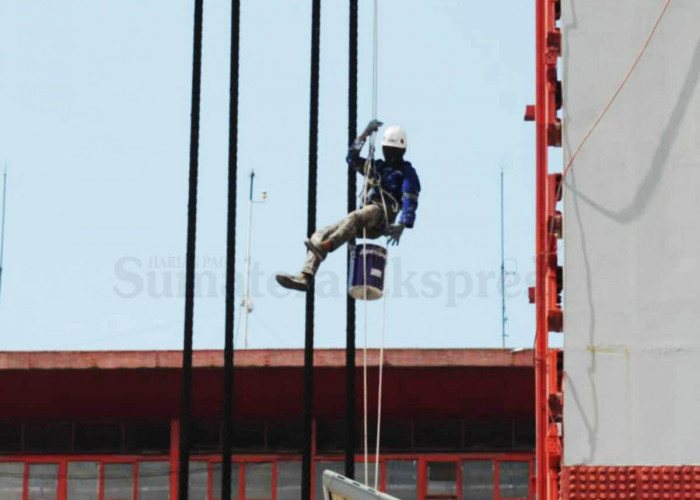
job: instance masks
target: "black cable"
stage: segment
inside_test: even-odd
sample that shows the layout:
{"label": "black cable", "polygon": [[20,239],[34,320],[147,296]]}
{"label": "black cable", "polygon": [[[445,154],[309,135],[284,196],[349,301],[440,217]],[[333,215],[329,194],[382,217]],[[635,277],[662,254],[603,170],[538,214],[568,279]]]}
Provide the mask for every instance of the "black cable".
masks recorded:
{"label": "black cable", "polygon": [[198,160],[201,81],[202,35],[203,0],[195,0],[193,61],[192,78],[191,111],[189,189],[186,266],[185,305],[184,339],[182,373],[182,386],[180,428],[179,469],[179,483],[178,491],[180,500],[188,500],[191,416],[192,360],[193,322],[195,276],[196,222],[197,200]]}
{"label": "black cable", "polygon": [[[347,293],[346,298],[346,435],[345,462],[345,476],[354,480],[355,474],[355,439],[357,435],[356,422],[356,345],[355,300]],[[358,48],[358,0],[349,0],[349,53],[348,76],[348,145],[352,144],[357,134],[357,86],[358,64],[357,58]],[[356,209],[356,172],[352,169],[348,169],[348,214]],[[349,283],[352,256],[355,243],[354,239],[348,244],[346,270]]]}
{"label": "black cable", "polygon": [[229,133],[227,244],[226,291],[224,366],[224,395],[222,459],[222,473],[221,500],[230,500],[232,495],[231,488],[231,460],[233,448],[233,402],[234,380],[234,329],[235,265],[236,224],[237,178],[238,105],[239,75],[240,6],[240,0],[232,0],[231,11],[230,91],[229,102]]}
{"label": "black cable", "polygon": [[[318,137],[320,34],[320,20],[321,0],[312,0],[311,70],[310,87],[309,146],[307,236],[311,237],[316,225],[317,185],[317,161]],[[315,287],[313,279],[310,279],[306,299],[305,347],[304,358],[304,445],[302,455],[302,500],[311,500],[312,443],[313,401],[314,382],[313,377],[314,337],[314,309]]]}

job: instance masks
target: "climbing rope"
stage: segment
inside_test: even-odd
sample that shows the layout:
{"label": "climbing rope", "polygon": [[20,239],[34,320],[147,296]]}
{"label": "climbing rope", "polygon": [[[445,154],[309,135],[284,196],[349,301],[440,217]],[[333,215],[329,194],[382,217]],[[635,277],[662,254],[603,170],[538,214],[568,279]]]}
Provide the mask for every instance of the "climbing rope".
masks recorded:
{"label": "climbing rope", "polygon": [[[368,395],[367,354],[368,339],[367,330],[367,253],[365,245],[363,253],[363,309],[364,319],[363,323],[364,335],[363,360],[364,416],[363,422],[364,448],[364,484],[368,485],[369,472],[368,409],[367,399]],[[382,299],[382,322],[380,336],[377,420],[376,442],[375,449],[375,464],[374,489],[378,489],[379,481],[379,462],[381,427],[384,345],[384,341],[386,318],[386,291]],[[386,194],[381,185],[381,179],[374,179],[374,157],[376,146],[376,132],[373,132],[370,137],[369,154],[364,166],[365,180],[362,196],[363,205],[367,204],[370,187],[376,189],[380,195],[386,226],[390,223],[386,200]],[[375,121],[378,115],[377,107],[378,93],[378,0],[373,1],[373,24],[372,116]],[[363,228],[363,239],[366,246],[367,240],[366,228]],[[388,247],[385,257],[388,261]],[[386,279],[386,271],[383,279]]]}
{"label": "climbing rope", "polygon": [[188,212],[186,265],[185,304],[184,337],[182,369],[182,385],[181,406],[178,493],[180,500],[188,500],[190,443],[192,374],[193,323],[194,301],[195,272],[196,230],[199,130],[201,83],[202,37],[203,0],[195,0],[193,60],[192,80],[190,137],[189,193]]}
{"label": "climbing rope", "polygon": [[[367,241],[366,230],[363,226],[363,242],[364,246],[363,251],[363,338],[363,425],[364,473],[364,485],[368,484],[368,400],[367,354],[368,341],[367,330],[367,320],[368,316],[367,311],[367,254],[366,247]],[[364,206],[368,196],[370,182],[369,180],[372,174],[373,153],[374,153],[372,144],[370,142],[370,152],[364,166],[365,179],[362,197]]]}
{"label": "climbing rope", "polygon": [[[363,354],[364,418],[364,451],[365,485],[368,485],[368,410],[367,399],[368,391],[367,360],[368,332],[367,323],[367,252],[365,247],[363,253],[363,297],[364,301],[363,308],[363,329],[364,339]],[[378,389],[377,423],[375,453],[375,481],[374,488],[378,490],[381,426],[384,347],[384,343],[386,320],[386,290],[382,298],[382,318],[380,334]],[[373,161],[374,149],[370,145],[370,152],[364,166],[366,177],[362,196],[364,205],[368,197],[370,187],[377,189],[380,194],[385,223],[389,225],[389,214],[384,189],[375,183],[380,181],[373,180]],[[366,244],[366,229],[363,227],[363,238]],[[388,261],[388,247],[385,254]],[[386,282],[386,266],[384,279]]]}
{"label": "climbing rope", "polygon": [[229,118],[228,192],[227,239],[226,286],[225,338],[224,357],[224,397],[222,453],[222,471],[221,500],[230,500],[232,496],[231,485],[231,477],[232,473],[231,460],[233,448],[233,399],[234,377],[234,349],[235,337],[234,332],[235,266],[236,222],[238,110],[239,68],[240,10],[240,0],[233,0],[231,8],[231,32]]}
{"label": "climbing rope", "polygon": [[[381,428],[383,381],[384,349],[384,343],[386,320],[386,287],[382,299],[382,321],[380,335],[379,370],[378,383],[378,398],[377,421],[376,439],[375,460],[375,480],[374,489],[378,491],[379,479],[379,464],[380,446]],[[385,217],[388,225],[389,220],[384,191],[380,188],[380,194]],[[385,264],[385,270],[384,279],[386,283],[386,270],[389,266]],[[388,244],[387,246],[386,258],[388,261]]]}

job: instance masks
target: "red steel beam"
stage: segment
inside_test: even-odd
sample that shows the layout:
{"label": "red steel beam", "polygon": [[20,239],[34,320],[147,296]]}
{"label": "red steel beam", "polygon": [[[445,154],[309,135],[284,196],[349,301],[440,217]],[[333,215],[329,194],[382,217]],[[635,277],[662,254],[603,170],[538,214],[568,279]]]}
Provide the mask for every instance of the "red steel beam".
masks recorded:
{"label": "red steel beam", "polygon": [[[536,101],[534,114],[536,129],[536,278],[534,298],[536,307],[535,370],[536,454],[535,488],[538,500],[555,500],[559,497],[558,478],[561,459],[561,444],[560,431],[552,407],[560,412],[558,384],[551,383],[557,380],[557,356],[549,348],[549,332],[562,330],[562,314],[557,302],[557,238],[554,225],[557,201],[556,176],[550,176],[548,169],[548,146],[561,147],[561,124],[557,116],[557,61],[560,54],[560,33],[556,26],[556,5],[558,0],[535,0],[536,72]],[[532,113],[526,114],[526,118],[532,117]]]}
{"label": "red steel beam", "polygon": [[535,0],[536,74],[536,95],[535,114],[536,136],[536,272],[535,295],[536,318],[535,359],[535,393],[536,429],[536,477],[535,484],[538,500],[555,500],[550,498],[548,485],[549,465],[547,450],[547,440],[549,420],[548,397],[548,336],[547,265],[548,254],[547,199],[548,151],[547,129],[548,119],[547,67],[545,60],[547,23],[547,5],[549,0]]}

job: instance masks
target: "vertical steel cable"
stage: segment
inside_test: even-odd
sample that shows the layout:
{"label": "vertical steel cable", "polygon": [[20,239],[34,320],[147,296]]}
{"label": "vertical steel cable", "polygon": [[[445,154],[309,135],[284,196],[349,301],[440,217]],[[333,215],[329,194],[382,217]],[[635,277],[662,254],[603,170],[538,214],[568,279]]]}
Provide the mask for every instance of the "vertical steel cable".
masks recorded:
{"label": "vertical steel cable", "polygon": [[231,457],[233,449],[233,401],[234,379],[234,327],[235,273],[236,217],[237,183],[238,104],[239,74],[240,4],[240,0],[232,0],[231,11],[230,93],[229,100],[229,133],[227,245],[225,335],[224,362],[224,415],[222,457],[222,473],[221,500],[230,500],[232,496],[231,487]]}
{"label": "vertical steel cable", "polygon": [[[355,301],[348,293],[346,299],[346,437],[345,462],[345,476],[354,479],[355,475],[355,464],[354,460],[355,448],[355,438],[357,434],[356,423],[356,331]],[[358,45],[358,0],[349,0],[349,53],[348,76],[348,145],[352,144],[357,134],[357,91],[358,63],[357,59]],[[348,169],[348,214],[356,209],[356,172],[352,169]],[[349,283],[352,256],[355,245],[354,238],[347,247],[347,279]]]}
{"label": "vertical steel cable", "polygon": [[192,361],[193,321],[195,276],[196,229],[199,134],[201,79],[203,0],[195,0],[192,84],[191,103],[190,152],[189,189],[186,264],[185,307],[184,336],[182,371],[182,383],[178,491],[180,500],[188,500],[191,415]]}
{"label": "vertical steel cable", "polygon": [[[312,0],[311,70],[310,87],[309,145],[307,237],[311,237],[316,227],[318,126],[319,94],[320,25],[321,0]],[[306,296],[306,318],[304,364],[304,446],[302,456],[302,500],[311,500],[312,452],[313,394],[314,388],[313,369],[314,347],[314,310],[315,286],[311,278]]]}

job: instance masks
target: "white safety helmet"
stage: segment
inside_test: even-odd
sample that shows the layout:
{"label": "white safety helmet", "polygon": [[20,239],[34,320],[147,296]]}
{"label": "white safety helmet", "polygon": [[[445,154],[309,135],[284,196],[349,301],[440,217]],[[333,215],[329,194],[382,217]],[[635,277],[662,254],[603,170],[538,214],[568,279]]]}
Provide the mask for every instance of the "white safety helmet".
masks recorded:
{"label": "white safety helmet", "polygon": [[405,132],[403,128],[399,126],[389,126],[385,131],[382,138],[381,145],[384,146],[399,148],[405,150],[407,147],[407,137]]}

